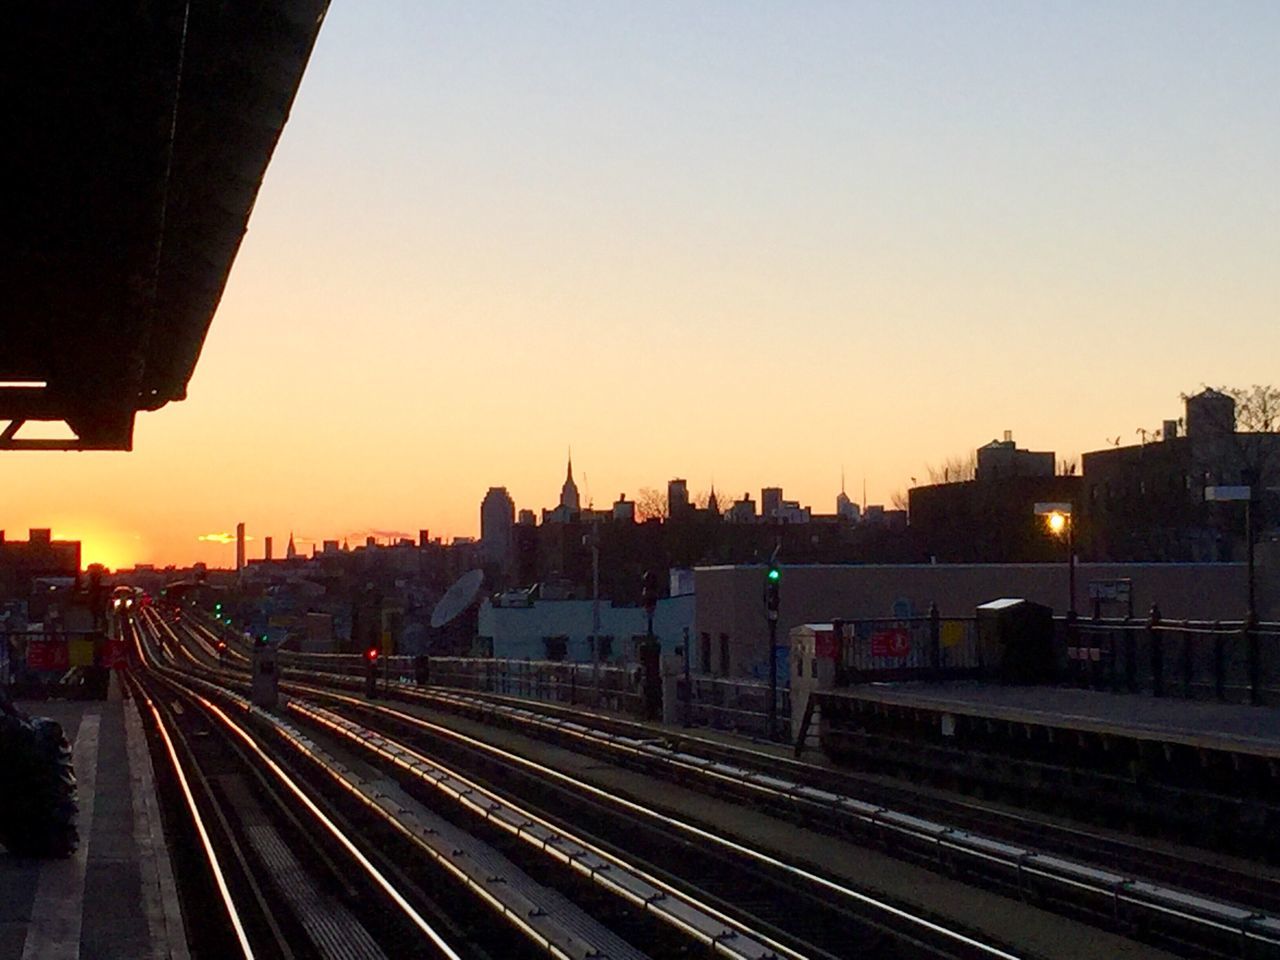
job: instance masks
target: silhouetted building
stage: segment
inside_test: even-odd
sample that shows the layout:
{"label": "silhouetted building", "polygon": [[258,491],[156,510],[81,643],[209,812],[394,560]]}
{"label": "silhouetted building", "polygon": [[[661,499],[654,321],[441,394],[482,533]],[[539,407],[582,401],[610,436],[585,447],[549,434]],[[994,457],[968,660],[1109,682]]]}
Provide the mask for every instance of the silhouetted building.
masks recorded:
{"label": "silhouetted building", "polygon": [[28,541],[8,541],[0,530],[0,598],[24,599],[31,594],[33,581],[44,577],[76,578],[80,572],[81,546],[79,541],[53,540],[49,528],[34,528],[29,530]]}
{"label": "silhouetted building", "polygon": [[743,497],[739,500],[735,501],[725,513],[724,518],[726,522],[741,524],[755,523],[757,519],[756,503],[745,491]]}
{"label": "silhouetted building", "polygon": [[1237,431],[1234,399],[1210,388],[1185,400],[1185,433],[1179,434],[1176,421],[1166,421],[1156,440],[1131,446],[1108,448],[1083,454],[1085,505],[1090,551],[1098,560],[1213,561],[1244,558],[1242,504],[1204,502],[1206,485],[1242,485],[1259,487],[1254,519],[1257,531],[1265,531],[1277,517],[1276,495],[1267,489],[1280,484],[1280,434]]}
{"label": "silhouetted building", "polygon": [[1008,479],[1012,477],[1052,477],[1055,472],[1055,457],[1053,452],[1036,452],[1017,448],[1010,431],[1005,431],[1003,440],[994,440],[978,449],[975,479],[980,482]]}
{"label": "silhouetted building", "polygon": [[515,520],[515,504],[505,487],[490,487],[481,503],[481,552],[485,563],[505,568],[509,561],[512,547],[512,530]]}
{"label": "silhouetted building", "polygon": [[236,524],[236,571],[239,572],[244,569],[246,558],[245,524],[241,522]]}
{"label": "silhouetted building", "polygon": [[687,484],[686,480],[681,478],[669,480],[667,493],[668,509],[668,519],[676,521],[683,520],[689,517],[691,509]]}
{"label": "silhouetted building", "polygon": [[[1046,534],[1042,518],[1034,514],[1037,502],[1079,502],[1084,484],[1080,476],[1012,476],[997,479],[916,486],[908,491],[910,529],[922,552],[921,560],[934,559],[940,562],[999,563],[1062,561],[1065,557],[1064,544]],[[884,523],[892,512],[883,511]],[[875,522],[868,507],[868,522]]]}
{"label": "silhouetted building", "polygon": [[617,501],[613,504],[612,514],[614,522],[629,523],[634,523],[636,518],[635,507],[635,501],[627,501],[625,493],[621,493]]}
{"label": "silhouetted building", "polygon": [[273,561],[273,538],[267,535],[264,539],[264,560],[268,562]]}
{"label": "silhouetted building", "polygon": [[566,478],[561,491],[559,505],[551,511],[543,510],[543,523],[553,522],[568,523],[577,520],[581,509],[578,489],[572,475],[572,462],[570,457],[568,461]]}

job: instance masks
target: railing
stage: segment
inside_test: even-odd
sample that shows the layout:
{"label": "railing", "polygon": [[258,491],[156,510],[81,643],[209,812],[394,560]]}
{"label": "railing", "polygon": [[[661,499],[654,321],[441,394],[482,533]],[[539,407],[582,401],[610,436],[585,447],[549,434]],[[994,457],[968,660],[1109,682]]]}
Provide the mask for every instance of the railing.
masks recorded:
{"label": "railing", "polygon": [[123,651],[109,641],[101,631],[0,632],[0,684],[11,697],[32,699],[58,697],[105,699],[108,685],[108,668],[123,660]]}
{"label": "railing", "polygon": [[431,657],[429,661],[430,682],[434,684],[582,706],[639,716],[643,714],[644,706],[642,670],[639,665],[626,665],[488,658]]}
{"label": "railing", "polygon": [[[686,680],[682,675],[679,679],[680,719],[693,725],[732,730],[764,736],[768,736],[768,706],[770,691],[769,683],[751,680],[741,680],[694,674]],[[779,733],[790,729],[791,703],[789,689],[783,684],[777,691],[777,723]]]}
{"label": "railing", "polygon": [[922,617],[861,619],[835,622],[842,637],[837,655],[837,685],[910,679],[955,679],[979,675],[987,666],[979,639],[975,617],[945,618],[932,614]]}
{"label": "railing", "polygon": [[1155,608],[1147,619],[1082,619],[1069,623],[1063,618],[1057,620],[1055,644],[1065,665],[1065,679],[1080,686],[1197,699],[1280,705],[1280,622],[1163,620]]}

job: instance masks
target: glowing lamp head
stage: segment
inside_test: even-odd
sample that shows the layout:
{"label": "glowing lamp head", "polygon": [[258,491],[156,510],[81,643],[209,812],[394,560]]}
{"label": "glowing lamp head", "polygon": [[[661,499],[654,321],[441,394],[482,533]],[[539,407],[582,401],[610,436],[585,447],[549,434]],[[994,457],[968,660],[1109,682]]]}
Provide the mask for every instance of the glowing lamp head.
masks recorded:
{"label": "glowing lamp head", "polygon": [[1061,535],[1066,529],[1068,522],[1068,518],[1063,512],[1055,511],[1046,515],[1046,525],[1050,533],[1057,535]]}

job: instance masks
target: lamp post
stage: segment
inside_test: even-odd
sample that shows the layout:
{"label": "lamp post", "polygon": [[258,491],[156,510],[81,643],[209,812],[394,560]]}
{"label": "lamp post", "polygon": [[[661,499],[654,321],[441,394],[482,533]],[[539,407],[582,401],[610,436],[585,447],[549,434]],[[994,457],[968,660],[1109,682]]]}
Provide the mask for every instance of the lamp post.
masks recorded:
{"label": "lamp post", "polygon": [[1043,516],[1046,528],[1051,535],[1065,539],[1067,550],[1068,578],[1068,596],[1067,615],[1069,619],[1074,620],[1076,615],[1075,604],[1076,593],[1075,586],[1075,567],[1073,505],[1069,502],[1037,502],[1034,511],[1037,516]]}

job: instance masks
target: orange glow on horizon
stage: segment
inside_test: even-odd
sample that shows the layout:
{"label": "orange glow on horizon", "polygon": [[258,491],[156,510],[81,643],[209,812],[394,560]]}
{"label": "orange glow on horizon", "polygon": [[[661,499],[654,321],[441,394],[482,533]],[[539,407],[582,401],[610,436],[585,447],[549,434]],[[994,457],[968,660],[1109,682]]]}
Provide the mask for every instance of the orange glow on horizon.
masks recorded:
{"label": "orange glow on horizon", "polygon": [[64,540],[79,541],[81,546],[81,569],[87,569],[91,564],[98,563],[112,571],[133,566],[137,562],[132,556],[134,551],[111,535],[99,532],[93,532],[82,534],[55,529],[52,534],[53,540]]}

